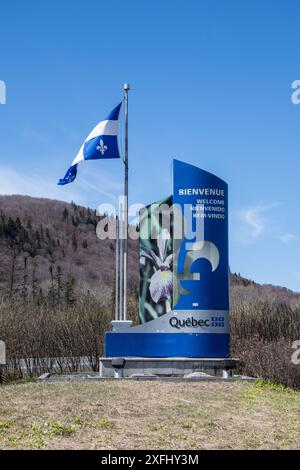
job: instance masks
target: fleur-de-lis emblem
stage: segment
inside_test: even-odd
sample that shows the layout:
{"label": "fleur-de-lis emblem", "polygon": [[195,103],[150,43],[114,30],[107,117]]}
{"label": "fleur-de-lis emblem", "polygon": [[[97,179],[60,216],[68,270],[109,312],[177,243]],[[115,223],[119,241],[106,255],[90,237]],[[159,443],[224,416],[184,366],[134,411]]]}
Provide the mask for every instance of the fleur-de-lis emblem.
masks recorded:
{"label": "fleur-de-lis emblem", "polygon": [[107,145],[105,145],[102,139],[100,139],[100,142],[99,145],[96,147],[97,151],[98,149],[103,156],[104,154],[107,149]]}

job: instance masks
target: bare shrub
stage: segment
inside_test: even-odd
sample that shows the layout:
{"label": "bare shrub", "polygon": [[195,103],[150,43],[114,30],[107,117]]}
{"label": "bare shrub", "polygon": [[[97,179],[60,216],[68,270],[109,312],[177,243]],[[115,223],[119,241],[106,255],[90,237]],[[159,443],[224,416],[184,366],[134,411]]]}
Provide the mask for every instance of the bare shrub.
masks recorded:
{"label": "bare shrub", "polygon": [[284,338],[271,341],[260,340],[256,338],[250,339],[232,338],[232,352],[235,356],[239,357],[241,361],[240,372],[246,375],[257,377],[290,387],[295,388],[300,388],[300,367],[291,363],[291,358],[292,352],[291,343]]}
{"label": "bare shrub", "polygon": [[[75,372],[85,370],[99,370],[99,357],[103,354],[105,333],[111,329],[110,322],[114,315],[114,293],[103,303],[91,295],[83,294],[71,306],[64,303],[54,305],[50,302],[35,304],[6,300],[0,301],[0,338],[6,342],[8,363],[4,370],[4,380],[12,380],[33,377],[44,372]],[[240,373],[266,379],[291,387],[300,388],[300,367],[291,363],[292,342],[300,337],[300,307],[276,301],[263,301],[258,298],[250,300],[233,296],[231,310],[231,354],[241,359]],[[137,322],[138,298],[134,285],[130,291],[128,313],[130,319]]]}
{"label": "bare shrub", "polygon": [[71,306],[50,306],[46,304],[37,306],[28,305],[16,302],[0,301],[0,325],[1,339],[5,341],[7,348],[7,365],[4,369],[3,373],[5,380],[20,379],[27,377],[32,377],[38,374],[55,371],[64,372],[75,372],[86,369],[98,370],[99,364],[99,357],[103,354],[104,340],[104,333],[110,329],[111,312],[109,308],[90,296],[86,296]]}
{"label": "bare shrub", "polygon": [[232,302],[231,317],[231,353],[241,359],[241,363],[240,372],[247,375],[258,377],[265,379],[291,387],[300,388],[300,366],[292,365],[291,358],[293,352],[292,345],[293,341],[300,338],[300,310],[298,306],[294,308],[285,303],[267,301],[263,301],[259,299],[247,300],[247,301],[234,298]]}
{"label": "bare shrub", "polygon": [[258,338],[267,341],[271,341],[283,338],[291,341],[300,338],[300,308],[293,309],[285,303],[280,303],[258,300],[254,301],[233,301],[231,308],[231,331],[233,336],[239,338]]}

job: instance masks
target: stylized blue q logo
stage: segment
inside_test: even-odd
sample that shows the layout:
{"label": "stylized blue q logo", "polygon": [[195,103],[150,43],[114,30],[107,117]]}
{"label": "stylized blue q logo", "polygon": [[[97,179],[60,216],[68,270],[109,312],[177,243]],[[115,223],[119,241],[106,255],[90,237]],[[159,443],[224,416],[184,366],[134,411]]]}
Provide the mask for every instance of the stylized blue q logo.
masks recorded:
{"label": "stylized blue q logo", "polygon": [[204,259],[208,260],[212,268],[212,273],[216,270],[219,264],[220,260],[220,256],[219,251],[215,244],[209,241],[201,240],[203,241],[189,242],[185,242],[185,249],[184,258],[183,262],[178,265],[177,274],[175,274],[176,279],[178,283],[178,290],[180,295],[188,295],[190,292],[182,287],[181,281],[189,281],[191,280],[196,281],[200,281],[200,272],[191,272],[191,269],[194,262],[199,259]]}

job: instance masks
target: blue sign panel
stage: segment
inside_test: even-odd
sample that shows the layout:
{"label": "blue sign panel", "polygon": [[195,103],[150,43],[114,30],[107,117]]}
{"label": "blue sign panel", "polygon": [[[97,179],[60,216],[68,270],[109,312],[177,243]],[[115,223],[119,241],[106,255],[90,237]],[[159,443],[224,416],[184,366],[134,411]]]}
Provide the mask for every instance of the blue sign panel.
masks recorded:
{"label": "blue sign panel", "polygon": [[[141,266],[140,307],[140,325],[112,332],[106,334],[106,356],[173,357],[203,357],[212,358],[229,356],[229,278],[228,255],[228,189],[226,183],[214,175],[194,166],[174,159],[173,168],[173,197],[163,201],[172,207],[172,218],[169,230],[162,228],[164,217],[167,221],[166,214],[155,216],[154,231],[157,236],[153,241],[152,228],[149,229],[147,237],[140,241]],[[146,227],[152,227],[151,216],[147,211]]]}
{"label": "blue sign panel", "polygon": [[[174,251],[178,251],[177,269],[174,273],[175,277],[177,272],[180,292],[186,291],[185,295],[178,295],[178,302],[172,307],[178,310],[205,310],[228,311],[229,306],[228,227],[228,188],[226,183],[214,175],[194,166],[175,160],[174,165],[174,185],[173,204],[181,207],[184,218],[189,217],[186,221],[187,229],[183,235],[183,240],[174,240]],[[190,263],[186,263],[186,257],[191,257]],[[189,267],[189,273],[185,267]]]}

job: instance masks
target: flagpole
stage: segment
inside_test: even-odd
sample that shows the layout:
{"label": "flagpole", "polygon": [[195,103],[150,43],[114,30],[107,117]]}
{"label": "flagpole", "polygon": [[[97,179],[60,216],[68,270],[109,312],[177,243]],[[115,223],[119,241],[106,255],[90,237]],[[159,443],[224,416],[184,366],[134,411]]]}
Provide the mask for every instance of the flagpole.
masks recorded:
{"label": "flagpole", "polygon": [[123,303],[124,301],[123,313],[124,317],[123,318],[126,322],[127,318],[127,283],[128,261],[128,94],[130,87],[128,83],[124,83],[124,90],[125,94],[124,98],[125,110],[125,157],[124,161],[125,171],[124,185],[125,213],[124,221],[125,227],[124,226],[125,237],[124,242],[123,265],[124,273],[123,280],[124,284],[123,293]]}
{"label": "flagpole", "polygon": [[123,223],[124,216],[123,212],[122,205],[120,205],[120,209],[119,236],[120,236],[119,243],[119,265],[120,263],[119,270],[119,320],[123,320],[123,240],[123,231],[124,221]]}
{"label": "flagpole", "polygon": [[119,219],[117,215],[116,217],[116,233],[115,254],[115,321],[119,321],[119,242],[120,238],[119,235]]}

